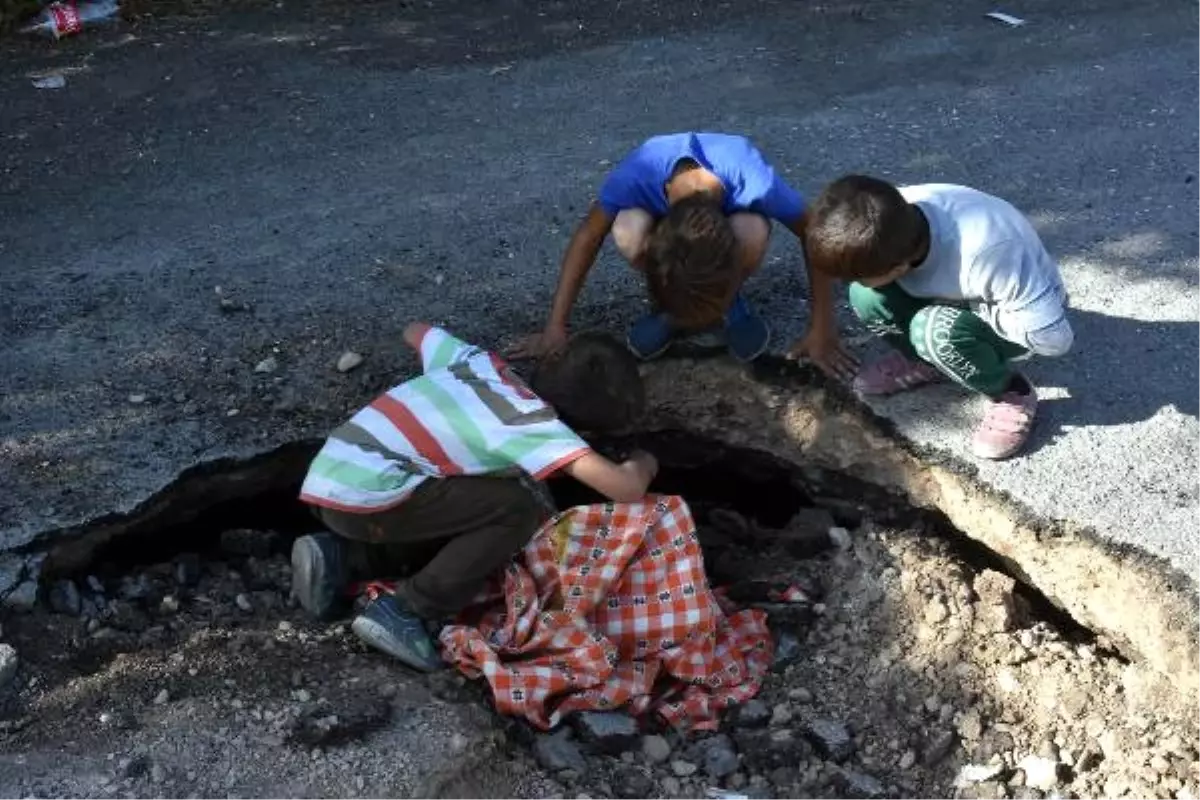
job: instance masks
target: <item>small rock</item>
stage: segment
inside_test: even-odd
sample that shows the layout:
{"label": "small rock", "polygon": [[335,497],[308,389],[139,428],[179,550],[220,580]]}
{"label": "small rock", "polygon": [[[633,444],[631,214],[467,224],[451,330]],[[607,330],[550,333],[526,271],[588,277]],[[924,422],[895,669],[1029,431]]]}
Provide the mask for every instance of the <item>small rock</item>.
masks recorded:
{"label": "small rock", "polygon": [[38,584],[36,580],[26,580],[18,585],[4,597],[4,606],[19,611],[30,611],[37,605],[38,593]]}
{"label": "small rock", "polygon": [[364,360],[363,356],[352,351],[345,351],[339,358],[336,364],[337,370],[342,373],[349,372],[362,364]]}
{"label": "small rock", "polygon": [[548,771],[555,772],[570,769],[582,775],[587,771],[587,762],[575,743],[570,740],[570,732],[564,728],[554,733],[538,735],[533,745],[533,754],[539,765]]}
{"label": "small rock", "polygon": [[89,590],[94,594],[102,598],[105,593],[105,589],[104,585],[96,575],[88,575],[86,579],[86,583]]}
{"label": "small rock", "polygon": [[12,680],[18,670],[19,664],[19,658],[16,650],[10,645],[6,643],[0,643],[0,688],[7,686]]}
{"label": "small rock", "polygon": [[293,699],[300,703],[307,703],[311,701],[312,697],[311,693],[305,689],[300,689],[293,691],[291,695]]}
{"label": "small rock", "polygon": [[852,544],[852,538],[848,530],[843,527],[835,526],[828,529],[828,535],[832,544],[840,550],[846,550],[850,548]]}
{"label": "small rock", "polygon": [[736,719],[736,725],[747,728],[756,728],[765,727],[771,718],[771,713],[766,704],[757,699],[751,699],[737,708]]}
{"label": "small rock", "polygon": [[924,615],[925,621],[934,625],[944,622],[949,616],[949,611],[944,601],[935,597],[927,606]]}
{"label": "small rock", "polygon": [[957,736],[954,731],[946,730],[935,735],[929,742],[923,754],[922,760],[926,767],[931,767],[942,761],[954,748],[957,743]]}
{"label": "small rock", "polygon": [[678,797],[682,792],[682,787],[679,780],[673,776],[666,776],[660,779],[659,784],[663,794],[670,798]]}
{"label": "small rock", "polygon": [[147,395],[140,393],[136,393],[128,395],[128,401],[132,404],[137,405],[144,404],[147,399]]}
{"label": "small rock", "polygon": [[811,691],[803,687],[796,687],[788,691],[788,698],[802,704],[809,704],[813,702],[814,697]]}
{"label": "small rock", "polygon": [[802,650],[801,644],[796,636],[786,631],[780,633],[775,644],[775,651],[772,665],[774,670],[779,671],[796,662],[800,657]]}
{"label": "small rock", "polygon": [[598,751],[611,755],[617,755],[624,751],[632,749],[638,744],[639,733],[636,721],[628,715],[620,712],[582,712],[572,716],[572,723],[580,737],[584,742]]}
{"label": "small rock", "polygon": [[[1015,586],[1014,579],[992,570],[985,570],[974,579],[973,590],[979,600],[975,615],[975,626],[978,631],[986,633],[1001,633],[1012,631],[1016,625],[1016,601],[1013,593]],[[1022,640],[1022,645],[1028,647]]]}
{"label": "small rock", "polygon": [[1002,764],[988,764],[984,765],[968,764],[962,767],[955,779],[955,786],[961,788],[974,784],[990,781],[1000,775],[1004,768]]}
{"label": "small rock", "polygon": [[886,793],[885,787],[874,777],[858,770],[849,768],[841,768],[836,776],[836,782],[841,785],[842,790],[850,797],[865,798],[872,798],[883,797]]}
{"label": "small rock", "polygon": [[70,580],[61,580],[54,583],[49,594],[49,602],[51,607],[55,612],[72,616],[78,616],[82,610],[82,600],[79,592],[74,582]]}
{"label": "small rock", "polygon": [[165,595],[162,599],[159,606],[159,612],[162,614],[174,614],[178,612],[180,606],[177,598],[172,595]]}
{"label": "small rock", "polygon": [[791,721],[793,716],[792,711],[789,705],[785,703],[779,703],[772,710],[770,720],[770,724],[777,727],[785,725]]}
{"label": "small rock", "polygon": [[243,593],[239,593],[235,598],[235,602],[238,608],[245,613],[253,613],[253,607],[247,595]]}
{"label": "small rock", "polygon": [[355,779],[355,785],[358,791],[365,791],[366,781],[364,776],[358,775]]}
{"label": "small rock", "polygon": [[970,742],[978,740],[982,733],[983,727],[982,719],[978,708],[972,708],[963,713],[957,725],[957,730],[959,734],[965,741]]}
{"label": "small rock", "polygon": [[166,689],[162,689],[155,697],[153,701],[154,705],[163,705],[170,701],[170,692]]}
{"label": "small rock", "polygon": [[174,574],[175,579],[178,584],[185,587],[191,587],[198,583],[202,573],[200,559],[196,554],[186,553],[179,556],[175,561]]}
{"label": "small rock", "polygon": [[854,741],[847,727],[841,722],[825,719],[813,719],[805,723],[803,730],[805,735],[823,756],[836,762],[843,762],[853,754],[855,749]]}
{"label": "small rock", "polygon": [[641,749],[644,756],[651,764],[660,764],[665,762],[670,756],[672,748],[667,739],[659,735],[647,735],[642,738],[642,745]]}
{"label": "small rock", "polygon": [[156,784],[159,784],[165,781],[166,777],[166,769],[159,764],[155,763],[151,768],[150,773],[151,780]]}
{"label": "small rock", "polygon": [[898,765],[901,770],[907,770],[913,767],[916,761],[916,753],[911,749],[909,749],[904,752],[899,760]]}
{"label": "small rock", "polygon": [[738,769],[739,761],[732,742],[728,736],[721,734],[705,740],[700,744],[703,749],[704,770],[712,778],[719,779],[731,774]]}
{"label": "small rock", "polygon": [[1016,765],[1025,772],[1027,785],[1042,791],[1050,791],[1059,785],[1060,764],[1056,761],[1042,756],[1028,755]]}
{"label": "small rock", "polygon": [[254,373],[265,374],[269,374],[275,372],[278,368],[278,360],[273,356],[268,356],[256,364],[254,368]]}
{"label": "small rock", "polygon": [[671,769],[674,775],[680,778],[686,778],[696,773],[698,769],[696,765],[688,761],[680,759],[670,761]]}

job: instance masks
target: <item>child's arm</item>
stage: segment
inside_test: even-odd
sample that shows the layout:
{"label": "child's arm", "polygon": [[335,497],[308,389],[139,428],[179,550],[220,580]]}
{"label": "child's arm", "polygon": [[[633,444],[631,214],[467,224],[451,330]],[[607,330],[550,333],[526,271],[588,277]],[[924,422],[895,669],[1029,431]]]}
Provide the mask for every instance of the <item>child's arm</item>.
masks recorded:
{"label": "child's arm", "polygon": [[[857,369],[857,359],[842,346],[834,313],[833,292],[833,279],[814,269],[806,256],[805,261],[811,296],[810,320],[807,332],[791,346],[788,355],[793,358],[803,356],[807,357],[826,373],[847,381],[852,380]],[[808,214],[803,214],[787,227],[798,237],[803,250],[805,243],[805,226]]]}
{"label": "child's arm", "polygon": [[649,485],[657,474],[658,464],[654,456],[643,451],[637,451],[627,460],[618,464],[593,451],[575,460],[562,469],[572,477],[617,502],[636,502],[646,495]]}
{"label": "child's arm", "polygon": [[567,342],[567,325],[572,308],[595,261],[600,248],[611,229],[614,219],[598,203],[593,205],[574,233],[562,261],[559,278],[548,320],[544,329],[541,333],[531,335],[514,345],[509,354],[514,357],[539,357],[559,352]]}
{"label": "child's arm", "polygon": [[483,352],[479,348],[462,341],[443,329],[436,327],[424,322],[411,322],[403,330],[403,338],[406,344],[414,350],[420,358],[423,370],[427,372],[432,370],[444,368]]}
{"label": "child's arm", "polygon": [[403,331],[403,338],[406,344],[419,354],[421,351],[421,342],[432,326],[424,322],[416,321],[408,324]]}

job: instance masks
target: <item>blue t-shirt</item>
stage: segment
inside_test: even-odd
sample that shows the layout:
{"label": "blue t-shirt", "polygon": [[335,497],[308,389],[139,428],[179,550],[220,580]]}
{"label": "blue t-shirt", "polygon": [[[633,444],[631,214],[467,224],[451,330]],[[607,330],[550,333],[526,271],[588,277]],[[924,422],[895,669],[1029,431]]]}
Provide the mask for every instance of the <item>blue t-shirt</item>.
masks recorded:
{"label": "blue t-shirt", "polygon": [[610,173],[600,189],[599,202],[606,213],[613,216],[625,209],[641,208],[659,217],[667,215],[668,205],[665,188],[679,162],[689,158],[719,177],[724,186],[724,210],[727,215],[741,211],[756,212],[787,225],[796,221],[806,208],[802,196],[775,172],[755,146],[746,137],[713,133],[681,133],[653,137],[626,156]]}

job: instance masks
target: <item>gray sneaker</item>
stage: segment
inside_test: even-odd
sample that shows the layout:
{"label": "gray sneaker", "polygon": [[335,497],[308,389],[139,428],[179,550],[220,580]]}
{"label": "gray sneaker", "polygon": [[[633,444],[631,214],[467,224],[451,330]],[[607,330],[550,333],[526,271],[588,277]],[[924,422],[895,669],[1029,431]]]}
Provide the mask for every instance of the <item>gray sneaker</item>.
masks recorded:
{"label": "gray sneaker", "polygon": [[299,537],[294,542],[291,555],[292,575],[292,593],[304,609],[320,619],[329,620],[348,610],[350,601],[345,595],[348,579],[345,546],[341,539],[333,534],[323,532]]}

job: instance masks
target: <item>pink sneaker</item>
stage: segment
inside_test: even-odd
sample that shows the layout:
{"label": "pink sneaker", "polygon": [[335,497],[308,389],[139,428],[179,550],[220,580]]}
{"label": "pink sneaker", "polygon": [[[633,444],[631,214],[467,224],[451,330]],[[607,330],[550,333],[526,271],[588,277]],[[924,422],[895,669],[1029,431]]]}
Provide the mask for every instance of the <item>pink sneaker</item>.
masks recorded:
{"label": "pink sneaker", "polygon": [[1032,428],[1038,403],[1036,391],[1031,384],[1029,393],[1008,392],[991,404],[972,439],[972,452],[979,458],[998,460],[1006,459],[1017,453],[1027,440]]}
{"label": "pink sneaker", "polygon": [[894,351],[888,355],[862,369],[853,381],[853,390],[864,395],[888,395],[941,380],[943,375],[931,365],[923,361],[913,361],[898,351]]}

